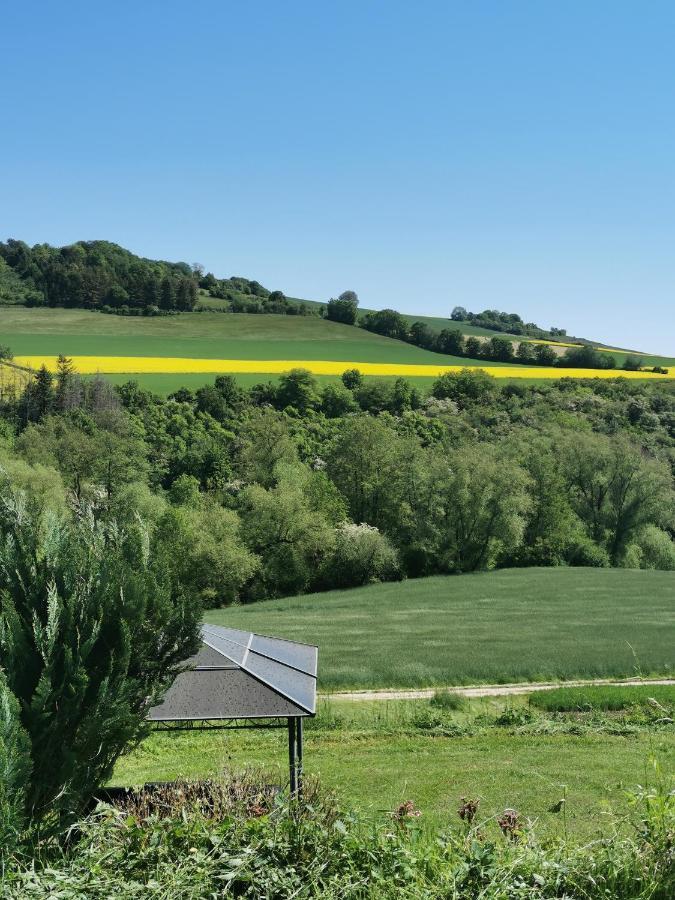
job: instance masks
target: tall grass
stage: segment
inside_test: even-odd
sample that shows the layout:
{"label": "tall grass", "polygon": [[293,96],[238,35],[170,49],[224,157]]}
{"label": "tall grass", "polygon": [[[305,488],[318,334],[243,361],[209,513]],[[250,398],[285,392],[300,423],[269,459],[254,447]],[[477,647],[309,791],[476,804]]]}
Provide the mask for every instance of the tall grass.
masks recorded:
{"label": "tall grass", "polygon": [[675,711],[675,686],[667,685],[653,685],[646,684],[631,686],[606,686],[562,687],[548,691],[536,691],[529,695],[530,704],[548,712],[595,711],[616,711],[625,710],[635,706],[647,706],[668,715]]}
{"label": "tall grass", "polygon": [[442,900],[580,898],[587,900],[671,900],[675,887],[673,852],[675,837],[675,796],[659,787],[634,794],[633,832],[621,838],[611,822],[605,837],[581,848],[569,846],[564,839],[544,845],[537,840],[536,831],[521,812],[507,809],[497,816],[484,818],[478,801],[463,797],[453,824],[431,835],[423,828],[416,804],[405,797],[377,827],[365,824],[310,782],[305,801],[289,803],[280,797],[264,805],[256,805],[261,789],[250,782],[231,787],[211,782],[206,785],[184,785],[184,803],[177,803],[175,792],[158,803],[157,791],[150,800],[140,795],[120,808],[105,806],[79,825],[70,842],[63,847],[36,846],[32,864],[19,860],[7,874],[0,889],[2,900],[25,898],[121,898],[155,897],[175,900],[213,897],[286,898]]}

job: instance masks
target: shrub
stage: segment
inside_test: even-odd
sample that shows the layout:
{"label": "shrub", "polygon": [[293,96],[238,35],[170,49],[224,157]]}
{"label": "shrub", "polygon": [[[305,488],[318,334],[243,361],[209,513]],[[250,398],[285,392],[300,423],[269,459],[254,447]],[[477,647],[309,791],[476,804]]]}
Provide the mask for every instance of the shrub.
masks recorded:
{"label": "shrub", "polygon": [[585,567],[598,567],[605,568],[610,566],[610,560],[607,551],[602,547],[597,544],[588,537],[583,536],[575,541],[569,552],[569,561],[572,566]]}
{"label": "shrub", "polygon": [[336,528],[334,548],[325,565],[323,575],[326,583],[336,587],[352,587],[374,582],[392,580],[399,576],[400,571],[397,553],[388,540],[376,527],[364,523],[359,525],[346,522]]}
{"label": "shrub", "polygon": [[146,732],[146,712],[172,680],[181,663],[198,647],[199,604],[173,590],[161,551],[151,555],[148,537],[140,523],[123,530],[115,524],[98,522],[89,508],[83,508],[73,517],[44,514],[37,503],[0,484],[0,654],[6,681],[3,691],[11,735],[19,733],[11,723],[17,708],[29,742],[31,767],[11,765],[25,778],[25,815],[59,825],[81,812],[97,785],[108,778],[119,755]]}
{"label": "shrub", "polygon": [[441,709],[450,710],[464,710],[467,706],[467,701],[465,697],[452,691],[446,690],[436,690],[430,700],[430,704]]}
{"label": "shrub", "polygon": [[30,743],[27,734],[20,721],[20,713],[18,701],[9,689],[5,675],[0,671],[0,868],[4,865],[7,856],[15,849],[25,825],[26,788],[30,777]]}
{"label": "shrub", "polygon": [[639,560],[641,568],[675,571],[675,543],[667,532],[654,525],[646,525],[636,539],[640,551]]}

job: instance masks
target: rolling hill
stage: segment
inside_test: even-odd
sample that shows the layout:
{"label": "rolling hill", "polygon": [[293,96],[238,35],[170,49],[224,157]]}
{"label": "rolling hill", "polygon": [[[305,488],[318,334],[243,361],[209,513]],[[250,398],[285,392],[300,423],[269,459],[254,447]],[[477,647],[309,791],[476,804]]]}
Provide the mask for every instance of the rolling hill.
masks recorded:
{"label": "rolling hill", "polygon": [[[408,377],[427,389],[441,373],[467,367],[482,367],[496,377],[535,380],[568,377],[599,377],[658,378],[665,373],[603,370],[603,357],[621,367],[631,352],[597,345],[603,352],[578,361],[577,368],[558,368],[551,365],[576,339],[554,341],[552,333],[524,323],[516,316],[487,311],[479,316],[464,312],[470,321],[455,321],[448,318],[388,312],[371,318],[366,326],[380,333],[322,318],[319,302],[290,297],[243,277],[220,279],[196,266],[144,258],[108,241],[81,241],[62,248],[10,240],[0,244],[0,344],[9,347],[19,368],[29,373],[44,365],[54,371],[58,355],[70,357],[80,374],[102,373],[119,382],[133,376],[160,394],[208,383],[217,373],[231,373],[248,385],[297,367],[307,368],[320,378],[338,378],[346,368],[358,368],[365,376]],[[675,367],[675,359],[641,354],[643,366]],[[521,364],[516,361],[508,342],[534,345]],[[528,334],[510,334],[482,326],[484,322],[526,330]],[[479,341],[467,344],[453,338],[449,329]],[[375,312],[359,307],[356,325]],[[553,352],[535,347],[538,342],[551,345]],[[410,329],[414,322],[426,326],[426,330]]]}
{"label": "rolling hill", "polygon": [[212,382],[215,373],[234,373],[243,384],[254,384],[294,367],[304,367],[325,378],[337,378],[346,368],[359,368],[364,374],[386,377],[406,376],[425,388],[442,372],[467,367],[480,367],[500,378],[532,379],[570,377],[601,377],[660,378],[649,373],[547,368],[457,357],[433,352],[361,329],[313,316],[258,315],[238,313],[194,312],[162,317],[114,316],[86,310],[13,306],[0,309],[0,343],[11,348],[17,365],[35,370],[43,363],[54,370],[58,354],[71,357],[81,374],[103,373],[116,383],[133,378],[160,394],[167,394],[181,387],[193,387]]}

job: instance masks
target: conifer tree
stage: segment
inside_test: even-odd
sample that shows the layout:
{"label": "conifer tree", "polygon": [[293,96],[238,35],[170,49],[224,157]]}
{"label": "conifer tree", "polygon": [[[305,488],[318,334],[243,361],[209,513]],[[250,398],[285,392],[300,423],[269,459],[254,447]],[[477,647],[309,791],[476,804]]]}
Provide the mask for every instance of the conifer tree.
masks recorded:
{"label": "conifer tree", "polygon": [[20,711],[20,723],[27,736],[27,751],[21,763],[26,781],[24,811],[27,818],[47,821],[60,826],[80,814],[97,786],[107,780],[119,755],[146,733],[146,712],[170,683],[184,660],[198,647],[199,604],[182,594],[169,575],[162,547],[153,542],[140,524],[124,529],[96,520],[91,510],[83,507],[75,517],[63,518],[42,511],[36,503],[0,484],[0,667],[6,679],[0,702]]}

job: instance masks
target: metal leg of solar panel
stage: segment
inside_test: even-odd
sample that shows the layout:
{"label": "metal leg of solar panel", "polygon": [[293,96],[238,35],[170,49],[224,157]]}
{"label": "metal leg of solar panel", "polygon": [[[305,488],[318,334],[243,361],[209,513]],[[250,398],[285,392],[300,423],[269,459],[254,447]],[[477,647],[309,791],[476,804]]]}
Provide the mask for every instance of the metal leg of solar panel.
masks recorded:
{"label": "metal leg of solar panel", "polygon": [[291,797],[296,797],[298,788],[297,775],[297,744],[296,735],[297,725],[296,727],[297,719],[294,717],[288,717],[288,736],[289,758],[290,791]]}
{"label": "metal leg of solar panel", "polygon": [[299,798],[302,796],[303,784],[303,719],[299,716],[296,720],[296,740],[297,780],[297,794]]}

